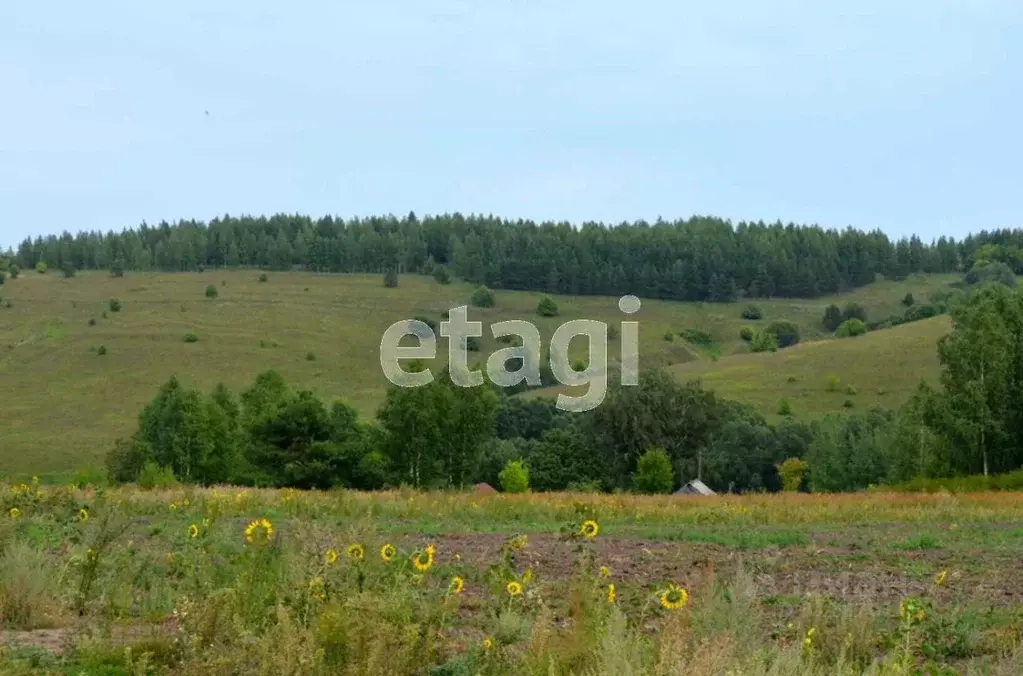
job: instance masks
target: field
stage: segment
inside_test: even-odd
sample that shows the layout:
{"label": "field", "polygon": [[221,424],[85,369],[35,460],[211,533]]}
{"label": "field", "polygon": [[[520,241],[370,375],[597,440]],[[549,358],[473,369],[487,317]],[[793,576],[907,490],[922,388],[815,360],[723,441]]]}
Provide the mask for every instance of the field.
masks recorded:
{"label": "field", "polygon": [[[30,673],[30,666],[61,674],[346,673],[520,674],[525,673],[791,674],[912,673],[911,665],[946,665],[925,673],[1018,674],[1023,666],[1020,633],[1023,628],[1023,495],[982,493],[956,496],[907,494],[718,496],[485,495],[445,493],[315,493],[227,488],[141,490],[134,487],[105,490],[32,484],[0,487],[0,613],[3,673]],[[579,534],[586,520],[599,527],[592,539]],[[392,561],[381,560],[384,545],[395,548]]]}
{"label": "field", "polygon": [[[28,273],[5,284],[0,292],[12,305],[0,311],[0,378],[5,386],[0,473],[45,474],[98,465],[115,438],[132,434],[138,413],[172,373],[187,383],[208,390],[221,380],[236,392],[248,385],[259,371],[274,368],[290,381],[327,398],[343,397],[369,417],[382,400],[386,383],[378,362],[380,336],[389,324],[421,314],[439,320],[442,312],[467,302],[472,290],[467,284],[440,285],[431,278],[404,275],[397,289],[385,289],[379,276],[268,273],[268,282],[259,282],[256,270],[218,271],[199,273],[128,274],[117,279],[100,272],[83,272],[71,279]],[[888,398],[861,387],[863,403],[872,397],[895,402],[933,368],[938,322],[821,346],[807,345],[771,356],[729,356],[746,348],[738,336],[740,326],[786,318],[800,325],[805,341],[822,337],[818,322],[827,303],[859,302],[876,318],[900,311],[899,300],[909,291],[922,300],[955,279],[949,276],[920,276],[901,282],[879,282],[851,293],[808,301],[775,300],[758,302],[766,316],[759,322],[747,322],[739,317],[744,304],[692,304],[644,300],[640,313],[640,366],[673,365],[683,375],[698,373],[725,395],[744,398],[771,409],[780,395],[791,396],[798,416],[810,407],[798,399],[801,390],[818,410],[842,405],[838,397],[815,397],[812,392],[834,367],[809,376],[819,365],[810,361],[799,367],[796,384],[773,372],[776,364],[825,350],[856,356],[843,362],[842,381],[858,382],[860,367],[874,371],[871,382],[890,378]],[[541,293],[498,291],[496,308],[470,308],[469,318],[485,324],[515,318],[534,320],[546,342],[557,325],[574,318],[598,319],[614,326],[627,317],[617,309],[617,297],[556,297],[561,316],[543,319],[534,312]],[[891,343],[882,366],[861,363],[862,349],[908,333],[913,339]],[[705,330],[717,341],[707,349],[686,343],[676,334],[686,328]],[[481,356],[499,347],[493,338],[484,338]],[[582,356],[586,345],[580,340],[572,343],[572,356]],[[123,302],[119,313],[108,310],[111,297]],[[218,298],[205,298],[206,285],[216,286]],[[194,333],[198,342],[185,343],[186,333]],[[436,364],[445,361],[442,342]]]}

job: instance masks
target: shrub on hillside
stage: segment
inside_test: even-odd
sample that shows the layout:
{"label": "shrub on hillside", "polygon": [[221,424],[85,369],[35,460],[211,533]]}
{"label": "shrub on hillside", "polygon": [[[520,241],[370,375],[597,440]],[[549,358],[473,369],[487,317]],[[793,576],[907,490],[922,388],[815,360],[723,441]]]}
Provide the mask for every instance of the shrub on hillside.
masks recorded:
{"label": "shrub on hillside", "polygon": [[913,295],[911,292],[907,292],[907,293],[904,297],[901,302],[903,306],[909,307],[915,304],[915,300]]}
{"label": "shrub on hillside", "polygon": [[387,270],[384,275],[383,283],[386,288],[396,288],[399,282],[398,275],[396,270],[392,268]]}
{"label": "shrub on hillside", "polygon": [[850,302],[843,308],[842,315],[843,322],[852,319],[858,319],[866,323],[867,319],[867,314],[865,309],[857,303]]}
{"label": "shrub on hillside", "polygon": [[116,298],[113,298],[108,301],[108,307],[111,312],[120,312],[122,308],[122,304],[120,300]]}
{"label": "shrub on hillside", "polygon": [[739,333],[741,339],[746,342],[752,341],[755,336],[755,332],[753,328],[749,326],[742,326]]}
{"label": "shrub on hillside", "polygon": [[467,345],[466,349],[470,352],[479,352],[482,347],[482,343],[480,338],[475,336],[467,336]]}
{"label": "shrub on hillside", "polygon": [[143,466],[139,474],[137,485],[144,490],[163,489],[173,488],[179,485],[179,481],[175,476],[172,468],[158,465],[154,462],[148,461]]}
{"label": "shrub on hillside", "polygon": [[763,318],[763,312],[757,305],[748,305],[742,312],[742,318],[748,320],[759,320]]}
{"label": "shrub on hillside", "polygon": [[122,258],[117,258],[111,263],[110,270],[110,275],[116,278],[120,278],[124,276],[125,268],[124,262]]}
{"label": "shrub on hillside", "polygon": [[965,277],[965,283],[970,286],[989,282],[1002,284],[1009,287],[1014,287],[1018,284],[1015,275],[1010,267],[1002,262],[993,262],[985,260],[981,260],[974,264]]}
{"label": "shrub on hillside", "polygon": [[779,402],[777,413],[781,416],[791,416],[793,413],[790,405],[786,398],[782,398]]}
{"label": "shrub on hillside", "polygon": [[433,276],[436,281],[441,284],[450,284],[451,280],[450,275],[446,267],[442,265],[438,265],[433,272]]}
{"label": "shrub on hillside", "polygon": [[785,348],[797,344],[800,340],[800,335],[798,327],[793,323],[789,321],[777,321],[770,324],[765,331],[774,335],[777,339],[779,348]]}
{"label": "shrub on hillside", "polygon": [[74,277],[76,273],[76,269],[70,261],[65,261],[61,267],[62,275],[65,279]]}
{"label": "shrub on hillside", "polygon": [[776,335],[765,330],[761,330],[756,334],[750,344],[750,348],[752,352],[775,352],[778,348],[778,340]]}
{"label": "shrub on hillside", "polygon": [[665,493],[670,493],[674,487],[674,470],[670,459],[666,451],[660,448],[650,448],[637,461],[637,468],[633,478],[635,487],[639,492],[652,494]]}
{"label": "shrub on hillside", "polygon": [[100,345],[97,349],[97,354],[101,356],[106,355],[107,353],[107,349],[104,345]]}
{"label": "shrub on hillside", "polygon": [[825,331],[830,332],[834,332],[842,322],[843,320],[841,309],[836,304],[829,304],[825,310],[821,323]]}
{"label": "shrub on hillside", "polygon": [[508,462],[498,475],[500,485],[503,492],[510,493],[523,493],[527,491],[529,487],[529,478],[528,469],[521,460],[513,460]]}
{"label": "shrub on hillside", "polygon": [[671,342],[673,341],[674,335],[672,331],[669,330],[664,333],[663,338],[664,341]]}
{"label": "shrub on hillside", "polygon": [[558,307],[554,300],[549,296],[545,296],[538,304],[537,308],[537,312],[540,316],[547,317],[557,316],[559,313]]}
{"label": "shrub on hillside", "polygon": [[45,274],[48,268],[47,264],[43,261],[39,261],[36,265],[35,269],[36,269],[37,273],[41,274]]}
{"label": "shrub on hillside", "polygon": [[218,297],[219,293],[217,287],[212,284],[208,284],[205,289],[205,296],[212,299]]}
{"label": "shrub on hillside", "polygon": [[705,347],[713,345],[715,339],[708,332],[698,329],[687,328],[679,332],[679,335],[686,340],[692,343]]}
{"label": "shrub on hillside", "polygon": [[483,308],[489,308],[495,306],[495,300],[493,292],[485,286],[480,285],[475,289],[470,299],[473,306]]}
{"label": "shrub on hillside", "polygon": [[95,318],[90,318],[88,322],[89,327],[90,326],[94,326],[96,325],[96,321]]}
{"label": "shrub on hillside", "polygon": [[194,333],[189,332],[184,335],[183,340],[186,343],[195,343],[199,340],[198,336]]}
{"label": "shrub on hillside", "polygon": [[261,273],[259,276],[258,281],[261,283],[266,283],[268,280],[268,275],[265,273]]}
{"label": "shrub on hillside", "polygon": [[12,263],[10,266],[8,271],[11,278],[14,279],[18,278],[20,274],[20,267],[16,264]]}
{"label": "shrub on hillside", "polygon": [[791,457],[776,466],[777,471],[782,484],[782,491],[791,492],[799,491],[802,486],[805,474],[808,468],[808,463],[800,458]]}
{"label": "shrub on hillside", "polygon": [[867,333],[867,328],[863,321],[857,318],[853,318],[845,321],[839,326],[835,333],[835,337],[842,338],[855,337]]}

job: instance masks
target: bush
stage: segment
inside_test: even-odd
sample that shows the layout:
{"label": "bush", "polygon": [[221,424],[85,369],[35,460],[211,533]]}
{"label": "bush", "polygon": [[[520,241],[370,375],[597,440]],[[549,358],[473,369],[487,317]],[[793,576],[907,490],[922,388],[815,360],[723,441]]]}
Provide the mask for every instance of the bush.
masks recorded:
{"label": "bush", "polygon": [[670,493],[674,487],[674,470],[670,459],[666,451],[660,448],[650,448],[637,461],[637,467],[634,477],[634,485],[639,492],[652,494],[663,493]]}
{"label": "bush", "polygon": [[217,287],[212,284],[208,284],[205,289],[205,296],[208,298],[217,298],[219,294]]}
{"label": "bush", "polygon": [[184,335],[183,340],[186,343],[195,343],[199,340],[198,336],[194,333],[189,332]]}
{"label": "bush", "polygon": [[485,286],[478,286],[473,293],[471,297],[471,304],[476,307],[485,308],[493,307],[495,304],[495,300],[494,295],[490,289]]}
{"label": "bush", "polygon": [[387,288],[396,288],[399,282],[398,275],[397,271],[394,269],[390,269],[385,272],[384,277],[384,286]]}
{"label": "bush", "polygon": [[763,318],[763,312],[757,305],[748,305],[742,312],[742,318],[748,320],[759,320]]}
{"label": "bush", "polygon": [[711,346],[715,342],[713,337],[708,332],[698,329],[684,329],[678,333],[684,339],[692,343],[705,347]]}
{"label": "bush", "polygon": [[[122,305],[121,300],[113,298],[108,301],[108,306],[110,311],[116,313],[121,311]],[[105,313],[104,316],[105,319]]]}
{"label": "bush", "polygon": [[674,336],[673,332],[669,330],[664,333],[663,338],[664,341],[671,342],[673,341]]}
{"label": "bush", "polygon": [[857,318],[853,318],[845,321],[839,326],[835,333],[835,337],[842,338],[855,337],[867,333],[867,328],[863,321]]}
{"label": "bush", "polygon": [[866,323],[867,319],[867,313],[863,307],[856,303],[848,303],[842,311],[842,317],[843,321],[854,319],[858,319]]}
{"label": "bush", "polygon": [[764,330],[776,336],[779,348],[785,348],[797,344],[800,340],[800,335],[798,327],[793,323],[789,321],[775,321]]}
{"label": "bush", "polygon": [[15,279],[19,277],[20,273],[20,267],[16,264],[12,263],[9,268],[8,272],[11,279]]}
{"label": "bush", "polygon": [[508,462],[498,475],[499,482],[502,490],[507,493],[523,493],[527,491],[529,486],[529,479],[528,470],[521,460],[513,460]]}
{"label": "bush", "polygon": [[480,338],[475,336],[467,336],[467,345],[466,350],[472,352],[479,352],[482,347],[482,343]]}
{"label": "bush", "polygon": [[125,268],[123,260],[118,258],[113,261],[110,267],[110,276],[117,278],[122,278],[124,275]]}
{"label": "bush", "polygon": [[739,335],[742,340],[746,342],[752,341],[755,336],[755,333],[753,328],[749,326],[743,326],[740,330]]}
{"label": "bush", "polygon": [[971,286],[977,284],[990,282],[999,283],[1009,287],[1014,287],[1018,284],[1013,271],[1005,263],[999,262],[992,262],[985,260],[980,260],[972,267],[965,277],[965,283]]}
{"label": "bush", "polygon": [[783,398],[779,400],[778,411],[778,415],[783,416],[791,416],[793,413],[790,405],[787,399]]}
{"label": "bush", "polygon": [[838,377],[834,375],[830,375],[827,380],[826,391],[829,392],[837,392],[838,388],[839,381]]}
{"label": "bush", "polygon": [[107,353],[107,349],[104,345],[100,345],[97,350],[97,354],[101,356],[106,355]]}
{"label": "bush", "polygon": [[307,352],[306,356],[306,360],[309,361],[315,361],[316,357],[314,353],[312,352]]}
{"label": "bush", "polygon": [[65,278],[71,278],[75,276],[76,272],[75,268],[69,261],[65,261],[61,266],[62,276]]}
{"label": "bush", "polygon": [[151,461],[147,461],[143,466],[139,474],[137,482],[139,487],[145,490],[162,489],[173,488],[180,485],[171,467],[162,467]]}
{"label": "bush", "polygon": [[843,407],[848,408],[852,408],[856,405],[855,404],[852,399],[846,399],[843,403]]}
{"label": "bush", "polygon": [[609,325],[607,334],[609,340],[616,340],[619,336],[619,331],[616,325]]}
{"label": "bush", "polygon": [[752,352],[775,352],[778,348],[778,341],[775,334],[765,331],[759,331],[756,335],[750,345]]}
{"label": "bush", "polygon": [[96,321],[95,318],[90,318],[88,322],[89,327],[90,326],[94,326],[96,325]]}
{"label": "bush", "polygon": [[841,309],[836,304],[830,304],[825,311],[821,323],[825,331],[830,332],[834,332],[842,322],[843,320]]}
{"label": "bush", "polygon": [[558,307],[554,300],[550,296],[546,296],[538,302],[537,312],[540,316],[547,317],[557,316],[559,313]]}
{"label": "bush", "polygon": [[909,307],[914,305],[915,300],[911,292],[907,292],[907,293],[904,297],[901,302],[904,306]]}
{"label": "bush", "polygon": [[433,276],[436,281],[441,284],[450,284],[451,280],[450,275],[446,267],[442,265],[436,267],[433,272]]}
{"label": "bush", "polygon": [[776,466],[777,471],[782,484],[782,490],[788,492],[794,492],[799,490],[802,486],[805,474],[808,468],[807,462],[799,458],[791,457]]}
{"label": "bush", "polygon": [[42,274],[46,274],[48,267],[46,263],[40,260],[36,265],[35,269],[36,269],[37,273]]}
{"label": "bush", "polygon": [[265,283],[268,281],[268,277],[266,273],[261,273],[259,276],[258,281],[261,283]]}

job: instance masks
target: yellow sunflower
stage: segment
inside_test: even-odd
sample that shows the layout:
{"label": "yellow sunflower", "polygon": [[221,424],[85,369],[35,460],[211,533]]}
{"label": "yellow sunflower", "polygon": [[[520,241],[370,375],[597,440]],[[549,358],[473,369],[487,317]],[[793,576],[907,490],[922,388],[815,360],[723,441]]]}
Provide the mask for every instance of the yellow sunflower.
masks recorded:
{"label": "yellow sunflower", "polygon": [[609,604],[614,604],[616,600],[616,589],[614,583],[608,585],[606,598]]}
{"label": "yellow sunflower", "polygon": [[354,561],[359,562],[364,559],[364,547],[360,544],[352,544],[347,547],[346,552],[349,558]]}
{"label": "yellow sunflower", "polygon": [[88,511],[84,508],[79,510],[78,515],[79,520],[83,522],[87,521],[89,517]]}
{"label": "yellow sunflower", "polygon": [[667,588],[659,593],[659,602],[661,607],[670,610],[676,610],[685,606],[688,601],[688,593],[685,589],[674,583],[670,583]]}
{"label": "yellow sunflower", "polygon": [[381,560],[388,563],[392,561],[396,556],[397,552],[394,546],[390,544],[384,544],[380,550],[380,556]]}
{"label": "yellow sunflower", "polygon": [[415,554],[412,558],[412,562],[415,569],[420,572],[424,572],[428,570],[433,566],[435,549],[432,544],[426,547],[422,552]]}
{"label": "yellow sunflower", "polygon": [[463,591],[465,583],[463,578],[456,576],[451,579],[449,586],[450,593],[455,594],[459,594]]}
{"label": "yellow sunflower", "polygon": [[325,553],[324,558],[325,564],[328,566],[335,564],[339,556],[337,551],[333,549],[328,549]]}
{"label": "yellow sunflower", "polygon": [[11,508],[9,514],[12,519],[15,519],[20,517],[21,513],[20,509],[16,507],[12,507],[14,508]]}
{"label": "yellow sunflower", "polygon": [[189,526],[188,533],[189,537],[193,539],[198,537],[199,533],[199,528],[195,523]]}
{"label": "yellow sunflower", "polygon": [[599,533],[599,526],[597,522],[593,520],[588,520],[583,522],[578,533],[584,537],[590,539],[594,538]]}
{"label": "yellow sunflower", "polygon": [[486,651],[490,650],[493,646],[493,639],[490,637],[485,637],[481,643],[483,649]]}
{"label": "yellow sunflower", "polygon": [[523,590],[522,584],[516,581],[512,581],[506,584],[506,591],[509,596],[513,597],[521,595]]}
{"label": "yellow sunflower", "polygon": [[266,518],[250,521],[244,532],[245,542],[250,544],[261,543],[267,543],[271,541],[273,536],[274,530],[270,521]]}

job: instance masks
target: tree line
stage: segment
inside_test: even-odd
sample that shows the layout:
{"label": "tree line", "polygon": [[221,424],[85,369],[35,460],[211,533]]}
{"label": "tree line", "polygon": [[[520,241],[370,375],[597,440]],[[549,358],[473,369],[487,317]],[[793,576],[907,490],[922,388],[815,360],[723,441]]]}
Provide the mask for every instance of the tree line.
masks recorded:
{"label": "tree line", "polygon": [[645,297],[693,301],[730,301],[742,297],[814,297],[872,283],[878,274],[897,279],[916,272],[968,271],[977,252],[1009,261],[1023,270],[1022,239],[1017,231],[982,232],[958,242],[945,236],[928,245],[915,236],[894,241],[880,231],[838,230],[781,223],[741,222],[736,225],[722,218],[696,216],[685,220],[608,224],[588,222],[574,228],[570,223],[499,219],[493,216],[448,214],[419,218],[411,212],[406,217],[338,218],[280,214],[266,217],[224,215],[207,222],[188,220],[127,228],[119,232],[83,232],[25,239],[10,255],[21,269],[33,269],[41,262],[53,268],[186,271],[202,267],[241,266],[287,270],[296,267],[323,272],[384,273],[388,271],[433,274],[438,267],[465,280],[494,288],[542,291],[565,294],[638,295]]}

